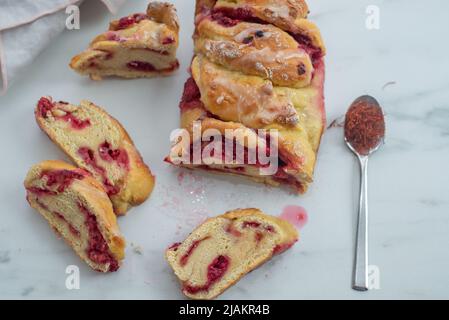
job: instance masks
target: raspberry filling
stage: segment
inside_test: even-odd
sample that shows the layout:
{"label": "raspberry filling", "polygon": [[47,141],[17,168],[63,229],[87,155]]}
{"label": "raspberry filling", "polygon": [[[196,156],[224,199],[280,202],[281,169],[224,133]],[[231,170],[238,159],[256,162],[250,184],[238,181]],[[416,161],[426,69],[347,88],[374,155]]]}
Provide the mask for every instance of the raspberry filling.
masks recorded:
{"label": "raspberry filling", "polygon": [[47,180],[46,185],[49,187],[57,186],[57,192],[61,193],[64,192],[67,187],[69,187],[74,180],[80,180],[84,179],[84,175],[81,170],[77,172],[69,170],[59,170],[55,171],[47,171],[42,173],[41,178],[45,177]]}
{"label": "raspberry filling", "polygon": [[117,42],[123,41],[123,38],[117,33],[113,31],[109,31],[105,33],[106,40],[111,41],[119,41]]}
{"label": "raspberry filling", "polygon": [[177,251],[177,250],[182,243],[178,242],[173,244],[168,248],[168,250],[172,250]]}
{"label": "raspberry filling", "polygon": [[155,53],[161,55],[167,56],[170,55],[170,52],[165,50],[158,50],[151,48],[138,48],[134,49],[130,49],[133,50],[143,50]]}
{"label": "raspberry filling", "polygon": [[[245,22],[263,24],[268,24],[270,23],[257,17],[253,15],[253,14],[249,8],[220,8],[212,10],[211,19],[216,22],[225,27],[232,27],[236,25],[241,22]],[[290,32],[287,31],[298,43],[300,47],[304,49],[311,57],[313,62],[313,65],[316,66],[322,56],[322,52],[320,48],[315,47],[312,42],[311,38],[306,35]]]}
{"label": "raspberry filling", "polygon": [[[242,224],[242,228],[245,229],[251,228],[252,229],[258,229],[255,233],[255,240],[258,244],[264,237],[264,233],[260,230],[262,226],[262,224],[256,221],[244,221]],[[226,227],[225,231],[235,237],[240,237],[243,235],[240,231],[235,228],[233,223],[231,223]],[[263,229],[265,232],[272,233],[276,232],[274,227],[270,225],[266,225],[268,226],[263,226]]]}
{"label": "raspberry filling", "polygon": [[185,254],[180,258],[180,262],[181,266],[185,266],[188,262],[189,258],[202,242],[210,238],[209,236],[199,240],[194,241]]}
{"label": "raspberry filling", "polygon": [[217,9],[214,9],[211,15],[212,20],[216,22],[225,27],[232,27],[243,21],[248,22],[265,24],[267,23],[258,18],[254,17],[250,9],[246,8],[239,8],[235,9],[231,8],[221,8]]}
{"label": "raspberry filling", "polygon": [[43,209],[49,211],[50,211],[47,205],[45,205],[41,200],[40,202],[39,198],[36,198],[35,200],[38,205]]}
{"label": "raspberry filling", "polygon": [[69,187],[74,180],[82,180],[87,173],[80,169],[75,170],[77,171],[66,170],[62,170],[46,171],[41,173],[41,178],[46,178],[46,187],[56,187],[56,191],[44,188],[38,187],[28,187],[26,190],[38,196],[45,196],[54,195],[64,192],[67,187]]}
{"label": "raspberry filling", "polygon": [[98,174],[103,178],[103,185],[108,195],[111,196],[118,194],[120,191],[120,186],[114,186],[108,178],[107,176],[106,169],[98,164],[94,152],[91,148],[83,147],[78,150],[78,154],[88,166],[89,166]]}
{"label": "raspberry filling", "polygon": [[[287,165],[279,156],[278,161],[278,171],[271,177],[276,181],[293,186],[295,189],[302,190],[304,186],[293,176],[289,175],[286,171],[289,167],[288,163]],[[213,168],[206,165],[199,165],[198,168],[208,171],[215,172],[232,172],[238,174],[246,175],[246,167],[225,167],[224,169],[218,168]],[[249,165],[248,158],[248,149],[244,148],[245,153],[244,158],[244,164]],[[262,168],[269,165],[263,165],[256,160],[256,164],[250,164],[259,168]],[[223,143],[222,149],[223,153],[222,156],[222,160],[226,159],[225,147]],[[192,162],[193,154],[193,144],[189,147],[191,148],[190,152],[191,160]],[[235,145],[234,147],[234,155],[233,160],[236,161],[235,152]],[[168,160],[165,160],[170,163],[172,163]],[[268,154],[268,148],[267,151]]]}
{"label": "raspberry filling", "polygon": [[260,243],[264,237],[263,233],[258,231],[257,233],[256,231],[255,238],[256,243]]}
{"label": "raspberry filling", "polygon": [[[182,112],[195,108],[204,108],[204,106],[200,99],[201,99],[201,93],[197,84],[193,77],[190,77],[185,84],[182,98],[179,106]],[[294,177],[288,174],[286,171],[291,166],[287,156],[281,154],[278,158],[278,170],[273,177],[273,179],[282,183],[288,184],[299,190],[303,189],[302,184]],[[204,165],[199,168],[206,170],[217,172],[230,171],[240,174],[244,174],[246,170],[244,167],[228,168],[226,170],[213,168]],[[244,163],[248,165],[248,149],[245,147]],[[269,155],[270,137],[268,135],[266,144],[267,146],[266,155]],[[226,149],[223,143],[222,150],[222,159],[224,159]],[[191,145],[190,155],[193,157],[193,145]],[[259,167],[264,167],[257,161],[255,165]],[[234,143],[233,150],[235,154],[235,141]],[[235,161],[236,157],[234,153],[232,156]],[[214,115],[208,114],[210,118]],[[286,161],[282,160],[286,158]]]}
{"label": "raspberry filling", "polygon": [[38,113],[41,117],[46,118],[48,117],[48,112],[49,112],[54,108],[54,104],[48,99],[44,97],[43,97],[39,100],[37,108]]}
{"label": "raspberry filling", "polygon": [[106,170],[102,167],[97,164],[95,157],[94,151],[92,149],[85,147],[83,147],[78,150],[78,153],[86,163],[87,164],[93,168],[96,172],[102,175],[106,175]]}
{"label": "raspberry filling", "polygon": [[[261,223],[254,221],[244,221],[242,225],[243,230],[244,229],[249,228],[253,228],[257,229],[261,227],[262,225]],[[275,230],[273,226],[269,225],[268,226],[264,226],[264,228],[263,229],[271,233],[275,232]]]}
{"label": "raspberry filling", "polygon": [[[256,243],[257,243],[261,242],[264,237],[264,236],[263,232],[259,231],[261,229],[262,225],[262,224],[256,221],[244,221],[242,225],[242,228],[245,229],[249,228],[256,229],[258,229],[257,230],[255,234],[255,239]],[[275,231],[274,227],[270,225],[266,225],[268,226],[263,226],[263,230],[270,233],[274,233]]]}
{"label": "raspberry filling", "polygon": [[[53,115],[55,119],[64,121],[70,124],[71,128],[77,130],[81,130],[92,125],[89,119],[82,120],[75,116],[72,112],[61,110],[65,114],[62,116],[57,116]],[[48,117],[48,113],[52,111],[55,107],[54,103],[48,99],[43,97],[39,100],[37,108],[37,112],[42,118],[47,119]],[[58,102],[61,104],[66,104],[68,103],[62,102]]]}
{"label": "raspberry filling", "polygon": [[281,160],[283,159],[279,159],[279,168],[277,172],[274,176],[274,180],[281,182],[279,183],[284,183],[290,185],[299,190],[303,190],[303,186],[301,182],[300,182],[294,177],[290,175],[286,172],[289,167],[292,167]]}
{"label": "raspberry filling", "polygon": [[165,45],[173,44],[175,41],[175,39],[171,37],[167,37],[162,40],[162,44]]}
{"label": "raspberry filling", "polygon": [[34,194],[39,197],[44,196],[56,195],[57,193],[53,191],[47,189],[36,187],[28,187],[27,190],[28,191],[33,194]]}
{"label": "raspberry filling", "polygon": [[282,253],[286,251],[292,247],[297,241],[298,240],[294,241],[295,242],[280,245],[276,245],[273,250],[273,255],[281,254]]}
{"label": "raspberry filling", "polygon": [[244,229],[247,228],[259,228],[261,224],[257,222],[253,221],[245,221],[242,226]]}
{"label": "raspberry filling", "polygon": [[71,233],[75,236],[78,237],[80,237],[80,233],[65,217],[61,214],[57,212],[54,212],[54,215],[59,219],[67,224]]}
{"label": "raspberry filling", "polygon": [[201,94],[199,88],[196,83],[192,76],[186,82],[184,86],[184,90],[182,98],[180,104],[180,109],[183,111],[197,107],[202,105],[201,100],[200,102]]}
{"label": "raspberry filling", "polygon": [[148,72],[152,72],[156,71],[156,69],[154,65],[150,63],[141,61],[132,61],[127,64],[128,68],[139,71]]}
{"label": "raspberry filling", "polygon": [[[46,205],[41,201],[37,198],[35,200],[38,205],[43,209],[52,213],[59,219],[68,225],[70,231],[75,237],[79,237],[80,236],[80,232],[60,213],[56,212],[52,212],[48,207],[47,205]],[[61,237],[62,236],[58,230],[54,227],[53,227],[58,233]]]}
{"label": "raspberry filling", "polygon": [[197,286],[185,285],[184,290],[190,294],[195,294],[202,291],[208,291],[211,286],[221,279],[229,268],[230,261],[229,257],[224,256],[220,255],[212,261],[212,262],[207,268],[207,280],[206,284],[201,286]]}
{"label": "raspberry filling", "polygon": [[81,130],[91,125],[91,123],[89,119],[82,120],[73,115],[72,113],[68,112],[64,116],[60,117],[60,119],[66,122],[70,123],[71,127],[76,130]]}
{"label": "raspberry filling", "polygon": [[[254,153],[255,157],[250,156],[250,150],[245,146],[237,145],[237,139],[230,140],[225,137],[222,137],[221,147],[211,148],[208,151],[205,156],[218,160],[221,164],[244,165],[251,165],[260,168],[267,168],[270,164],[263,164],[259,161],[260,159],[258,150],[259,146],[256,146],[256,149]],[[245,172],[245,167],[226,167],[227,170],[234,171],[241,173]],[[201,150],[201,154],[202,156],[206,147],[210,147],[211,141],[202,141]],[[194,158],[195,152],[193,143],[190,146],[190,163],[194,163]],[[241,149],[243,150],[243,156],[237,155],[237,150]],[[266,156],[268,156],[270,150],[267,144],[266,147]],[[218,137],[215,137],[214,143],[219,143]],[[208,166],[199,166],[205,170]],[[221,154],[216,152],[221,150]]]}
{"label": "raspberry filling", "polygon": [[132,61],[128,63],[127,62],[127,67],[130,69],[137,71],[146,72],[168,72],[176,70],[179,66],[179,62],[177,62],[173,63],[170,67],[163,69],[158,69],[152,64],[148,62],[140,61]]}
{"label": "raspberry filling", "polygon": [[225,231],[235,237],[238,237],[242,236],[242,233],[234,227],[233,223],[231,223],[226,227]]}
{"label": "raspberry filling", "polygon": [[133,25],[142,21],[143,20],[148,19],[148,17],[147,15],[142,13],[138,13],[133,15],[121,18],[118,22],[117,28],[115,29],[119,30],[128,28]]}
{"label": "raspberry filling", "polygon": [[129,158],[128,154],[125,150],[121,149],[112,149],[110,144],[106,141],[104,143],[100,145],[98,150],[101,158],[102,159],[107,162],[115,162],[119,165],[118,166],[123,168],[127,170],[129,170]]}
{"label": "raspberry filling", "polygon": [[90,260],[96,263],[101,264],[109,264],[109,272],[116,272],[119,268],[119,264],[117,260],[113,257],[109,250],[108,245],[100,231],[98,227],[96,216],[89,211],[90,210],[83,205],[84,204],[78,203],[79,210],[85,215],[85,224],[88,229],[89,238],[88,245],[86,252]]}
{"label": "raspberry filling", "polygon": [[[204,107],[201,101],[201,93],[197,84],[193,77],[190,77],[186,82],[184,86],[183,96],[181,100],[180,105],[181,112],[198,107]],[[227,155],[230,160],[237,161],[236,150],[236,140],[228,143],[233,143],[233,154]],[[248,148],[245,147],[244,150],[243,164],[249,164]],[[223,142],[221,159],[223,160],[227,159],[226,156],[225,139]],[[280,158],[278,166],[279,170],[280,171],[288,165],[281,160]],[[266,143],[266,155],[270,155],[269,154],[270,137],[268,135]],[[241,173],[245,172],[245,167],[239,167],[231,169]],[[260,168],[264,167],[258,160],[254,165]],[[191,145],[190,155],[193,157],[193,145]],[[212,117],[214,116],[209,114],[208,116]],[[208,142],[204,142],[204,144],[208,144]],[[217,156],[213,154],[212,156]],[[192,161],[194,159],[189,159]]]}

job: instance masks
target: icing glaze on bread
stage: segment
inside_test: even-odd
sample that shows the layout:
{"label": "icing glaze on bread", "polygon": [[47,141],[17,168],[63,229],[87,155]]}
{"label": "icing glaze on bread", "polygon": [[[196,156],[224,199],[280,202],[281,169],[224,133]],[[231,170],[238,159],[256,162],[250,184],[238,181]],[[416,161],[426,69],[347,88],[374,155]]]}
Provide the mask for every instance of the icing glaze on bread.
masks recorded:
{"label": "icing glaze on bread", "polygon": [[181,113],[181,127],[192,133],[193,122],[200,122],[202,133],[209,129],[215,129],[221,133],[235,129],[255,132],[259,130],[278,130],[278,144],[277,171],[269,175],[260,173],[259,164],[240,163],[236,164],[179,163],[175,158],[179,150],[191,149],[196,140],[175,146],[166,161],[173,164],[189,168],[248,177],[256,181],[276,186],[287,185],[299,193],[305,193],[312,182],[321,138],[326,124],[324,104],[325,48],[318,28],[306,18],[309,10],[304,0],[197,0],[194,38],[195,44],[195,55],[191,65],[191,78],[187,80],[180,105]]}
{"label": "icing glaze on bread", "polygon": [[173,5],[159,2],[151,2],[148,7],[146,13],[134,14],[112,22],[108,31],[96,37],[91,43],[88,49],[72,59],[70,67],[82,75],[90,75],[91,79],[99,80],[105,76],[117,76],[127,78],[149,77],[171,74],[179,68],[179,63],[175,56],[179,43],[179,25],[176,10]]}

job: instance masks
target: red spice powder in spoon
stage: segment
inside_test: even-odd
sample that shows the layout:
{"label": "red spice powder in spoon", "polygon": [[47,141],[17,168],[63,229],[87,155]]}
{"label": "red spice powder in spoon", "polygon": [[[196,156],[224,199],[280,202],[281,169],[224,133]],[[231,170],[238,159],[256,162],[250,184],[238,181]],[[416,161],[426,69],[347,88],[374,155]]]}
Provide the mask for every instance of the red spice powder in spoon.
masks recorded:
{"label": "red spice powder in spoon", "polygon": [[385,134],[385,123],[383,111],[376,99],[370,96],[362,96],[354,101],[346,114],[345,127],[345,136],[346,140],[359,155],[366,156],[373,150],[379,146],[383,139]]}

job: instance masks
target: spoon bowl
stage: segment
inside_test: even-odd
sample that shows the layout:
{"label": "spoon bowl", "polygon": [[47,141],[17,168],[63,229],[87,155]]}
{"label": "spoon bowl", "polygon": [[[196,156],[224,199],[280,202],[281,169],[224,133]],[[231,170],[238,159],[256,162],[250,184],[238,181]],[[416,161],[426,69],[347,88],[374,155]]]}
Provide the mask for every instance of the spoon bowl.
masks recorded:
{"label": "spoon bowl", "polygon": [[380,141],[374,148],[370,149],[369,153],[366,155],[359,154],[357,151],[345,137],[345,142],[348,148],[358,157],[368,157],[380,149],[381,146],[385,144],[385,138],[382,138]]}

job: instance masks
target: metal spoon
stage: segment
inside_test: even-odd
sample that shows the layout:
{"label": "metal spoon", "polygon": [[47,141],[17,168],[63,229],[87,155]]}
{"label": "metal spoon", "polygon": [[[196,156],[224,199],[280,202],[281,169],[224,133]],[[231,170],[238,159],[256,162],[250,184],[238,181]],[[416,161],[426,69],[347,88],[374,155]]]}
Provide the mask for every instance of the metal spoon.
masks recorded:
{"label": "metal spoon", "polygon": [[356,242],[356,247],[354,263],[353,278],[352,289],[359,291],[366,291],[369,289],[368,278],[368,203],[368,164],[369,156],[380,148],[384,141],[385,129],[385,125],[382,110],[376,99],[370,96],[362,96],[354,101],[350,108],[362,105],[367,105],[373,107],[378,108],[382,115],[381,119],[384,130],[381,136],[377,137],[378,139],[377,143],[372,144],[368,150],[362,154],[357,150],[357,147],[348,135],[347,131],[345,129],[345,140],[348,147],[359,159],[361,171],[360,196]]}

